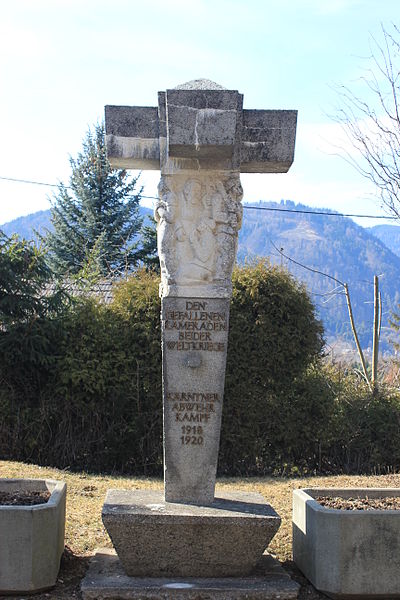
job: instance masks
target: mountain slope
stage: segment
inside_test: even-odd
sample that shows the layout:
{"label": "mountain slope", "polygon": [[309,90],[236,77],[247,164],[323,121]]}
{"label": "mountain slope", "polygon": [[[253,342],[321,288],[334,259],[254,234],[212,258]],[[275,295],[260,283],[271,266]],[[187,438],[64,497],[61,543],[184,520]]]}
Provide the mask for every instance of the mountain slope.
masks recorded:
{"label": "mountain slope", "polygon": [[4,224],[0,226],[0,228],[8,237],[15,233],[26,239],[31,239],[37,241],[38,237],[35,233],[36,230],[41,235],[45,235],[47,229],[52,230],[52,226],[50,220],[50,210],[43,210],[24,216],[23,216]]}
{"label": "mountain slope", "polygon": [[[44,236],[47,230],[52,231],[53,227],[50,219],[51,213],[50,209],[40,211],[24,216],[18,218],[2,225],[0,225],[0,228],[8,237],[15,233],[26,239],[38,241],[38,237],[35,232],[37,231],[40,235]],[[148,208],[140,206],[139,210],[141,217],[152,215],[153,211]]]}
{"label": "mountain slope", "polygon": [[394,253],[400,257],[400,225],[389,225],[383,224],[368,228],[368,231],[373,235],[379,239]]}
{"label": "mountain slope", "polygon": [[[291,213],[291,209],[313,211],[308,207],[288,201],[284,203],[262,202],[255,204],[259,210],[253,210],[245,206],[243,224],[239,237],[238,261],[243,262],[258,256],[269,257],[272,262],[286,266],[295,277],[304,282],[311,294],[329,337],[343,336],[351,340],[351,334],[346,304],[342,288],[331,279],[313,271],[321,271],[349,285],[355,319],[363,346],[371,346],[371,333],[373,318],[373,278],[375,274],[379,275],[383,304],[383,339],[389,335],[389,318],[400,299],[400,258],[372,233],[382,236],[387,234],[393,248],[400,226],[378,226],[367,230],[357,225],[350,219],[337,216],[329,210],[326,215]],[[0,227],[7,234],[17,233],[29,239],[35,238],[32,228],[43,232],[50,227],[50,211],[41,211],[15,220]],[[142,215],[152,214],[149,208],[140,207]],[[291,259],[312,269],[308,270],[296,264]]]}
{"label": "mountain slope", "polygon": [[[243,261],[256,256],[269,256],[273,263],[285,265],[295,276],[305,283],[312,295],[327,332],[331,336],[343,335],[350,339],[351,335],[347,307],[342,287],[330,278],[304,268],[294,263],[291,259],[314,270],[323,272],[349,285],[355,318],[363,346],[371,345],[371,331],[373,319],[373,278],[375,274],[379,275],[383,304],[383,334],[388,332],[388,320],[400,299],[400,259],[378,239],[350,219],[336,216],[329,210],[327,215],[306,214],[245,209],[242,229],[239,238],[239,260]],[[313,211],[309,207],[288,202],[279,204],[260,201],[256,206],[262,209],[292,209]]]}

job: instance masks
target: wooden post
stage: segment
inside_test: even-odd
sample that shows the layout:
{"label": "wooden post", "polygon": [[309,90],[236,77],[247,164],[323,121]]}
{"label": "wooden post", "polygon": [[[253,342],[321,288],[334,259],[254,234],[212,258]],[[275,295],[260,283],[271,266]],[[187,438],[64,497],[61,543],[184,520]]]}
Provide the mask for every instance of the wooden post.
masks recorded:
{"label": "wooden post", "polygon": [[373,333],[373,341],[372,364],[372,385],[374,393],[377,389],[378,377],[378,367],[379,345],[380,314],[379,287],[379,282],[378,277],[376,274],[374,277],[374,310]]}
{"label": "wooden post", "polygon": [[366,381],[371,392],[373,391],[373,387],[372,387],[370,378],[368,373],[364,356],[359,340],[356,329],[355,325],[354,320],[349,292],[347,283],[343,283],[346,298],[349,316],[351,326],[358,352],[362,366],[363,371]]}

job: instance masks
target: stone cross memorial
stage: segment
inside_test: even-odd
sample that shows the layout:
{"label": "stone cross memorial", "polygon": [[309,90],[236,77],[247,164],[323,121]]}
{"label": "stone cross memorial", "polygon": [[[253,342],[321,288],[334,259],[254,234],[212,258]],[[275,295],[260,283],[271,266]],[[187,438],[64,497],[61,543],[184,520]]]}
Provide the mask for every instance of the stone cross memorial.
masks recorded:
{"label": "stone cross memorial", "polygon": [[[297,112],[290,110],[243,110],[243,96],[235,90],[228,90],[208,80],[196,80],[158,94],[158,107],[107,106],[105,110],[106,138],[108,157],[113,167],[129,169],[152,169],[161,171],[155,214],[161,271],[164,440],[164,495],[154,490],[134,491],[109,490],[103,510],[103,520],[127,576],[133,578],[129,585],[140,586],[138,577],[232,577],[250,574],[279,526],[279,516],[258,494],[230,493],[214,498],[224,387],[229,321],[229,306],[232,289],[231,277],[236,255],[239,231],[242,221],[242,188],[239,173],[285,173],[293,162]],[[84,597],[119,598],[93,588],[94,574]],[[229,591],[222,597],[253,598],[245,585],[238,594]],[[146,596],[142,589],[124,597],[175,597],[158,594],[153,591]],[[212,598],[204,582],[204,596],[199,592],[190,598]],[[199,583],[183,583],[180,588],[202,587]],[[151,585],[174,588],[174,583],[161,585],[153,579]],[[285,598],[296,597],[290,594],[285,587]],[[269,598],[261,591],[258,597]]]}
{"label": "stone cross memorial", "polygon": [[243,110],[243,95],[207,80],[196,80],[158,94],[158,107],[106,106],[105,114],[108,159],[114,167],[133,169],[160,169],[159,198],[155,210],[161,271],[164,436],[165,501],[173,502],[208,503],[213,502],[219,443],[228,334],[231,275],[236,256],[238,234],[242,220],[240,172],[274,173],[287,171],[293,160],[297,111]]}

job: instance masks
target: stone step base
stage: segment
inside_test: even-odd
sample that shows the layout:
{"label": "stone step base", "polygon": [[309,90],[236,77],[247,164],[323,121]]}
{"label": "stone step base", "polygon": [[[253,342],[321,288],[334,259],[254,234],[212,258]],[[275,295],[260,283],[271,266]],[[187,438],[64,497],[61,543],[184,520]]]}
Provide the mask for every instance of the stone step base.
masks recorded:
{"label": "stone step base", "polygon": [[270,555],[264,554],[253,576],[236,578],[230,577],[222,578],[147,578],[127,577],[114,550],[102,549],[95,553],[81,587],[83,600],[186,600],[209,600],[213,599],[224,600],[292,600],[298,597],[299,585],[293,581],[281,566],[279,562]]}
{"label": "stone step base", "polygon": [[102,512],[103,522],[125,571],[132,578],[188,578],[208,578],[245,577],[251,574],[280,526],[281,518],[259,493],[238,491],[224,492],[210,504],[203,505],[166,502],[162,490],[108,490]]}

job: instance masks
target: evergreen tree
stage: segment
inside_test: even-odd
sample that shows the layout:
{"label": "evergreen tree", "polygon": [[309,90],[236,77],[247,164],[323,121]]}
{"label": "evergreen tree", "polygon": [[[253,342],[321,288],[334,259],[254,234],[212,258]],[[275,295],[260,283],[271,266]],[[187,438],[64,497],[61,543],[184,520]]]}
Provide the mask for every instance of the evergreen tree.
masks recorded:
{"label": "evergreen tree", "polygon": [[61,310],[67,297],[63,291],[52,283],[52,273],[45,261],[45,254],[42,248],[38,248],[34,243],[20,238],[16,234],[9,238],[0,230],[0,339],[11,328],[20,324],[31,324],[45,317],[57,315]]}
{"label": "evergreen tree", "polygon": [[156,223],[153,217],[148,217],[147,223],[144,224],[142,228],[142,241],[141,239],[143,255],[142,261],[144,266],[159,273],[160,271],[160,266],[157,248],[157,236]]}
{"label": "evergreen tree", "polygon": [[55,273],[60,276],[73,275],[87,271],[88,267],[100,277],[129,271],[144,258],[145,252],[139,248],[139,238],[143,219],[139,215],[139,203],[141,190],[135,191],[137,179],[129,176],[126,171],[113,169],[108,161],[106,153],[104,125],[97,124],[93,131],[89,130],[83,142],[83,149],[76,158],[70,158],[72,172],[68,187],[61,183],[54,198],[51,215],[54,232],[49,232],[46,240],[49,250],[50,264]]}

